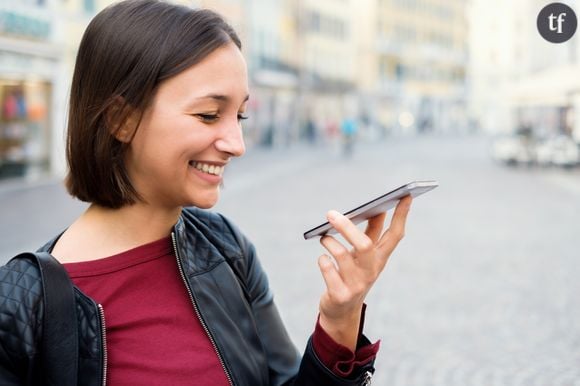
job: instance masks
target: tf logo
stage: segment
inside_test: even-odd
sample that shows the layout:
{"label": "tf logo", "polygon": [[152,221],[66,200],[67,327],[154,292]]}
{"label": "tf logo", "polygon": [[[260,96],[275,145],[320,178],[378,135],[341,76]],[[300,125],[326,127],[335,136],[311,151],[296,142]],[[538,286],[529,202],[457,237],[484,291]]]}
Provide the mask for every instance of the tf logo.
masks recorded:
{"label": "tf logo", "polygon": [[575,13],[568,5],[561,3],[552,3],[545,6],[540,12],[537,18],[537,27],[540,34],[545,40],[554,43],[562,43],[567,41],[575,34],[577,27],[577,18]]}

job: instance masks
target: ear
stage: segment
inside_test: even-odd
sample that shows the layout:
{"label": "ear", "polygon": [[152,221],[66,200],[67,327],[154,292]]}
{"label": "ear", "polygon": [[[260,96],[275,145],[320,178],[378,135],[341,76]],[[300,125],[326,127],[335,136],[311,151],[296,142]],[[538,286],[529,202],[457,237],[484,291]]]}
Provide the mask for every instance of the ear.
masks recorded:
{"label": "ear", "polygon": [[125,143],[130,143],[138,126],[139,121],[137,113],[125,100],[122,96],[116,96],[107,110],[106,115],[107,124],[111,134],[119,141]]}

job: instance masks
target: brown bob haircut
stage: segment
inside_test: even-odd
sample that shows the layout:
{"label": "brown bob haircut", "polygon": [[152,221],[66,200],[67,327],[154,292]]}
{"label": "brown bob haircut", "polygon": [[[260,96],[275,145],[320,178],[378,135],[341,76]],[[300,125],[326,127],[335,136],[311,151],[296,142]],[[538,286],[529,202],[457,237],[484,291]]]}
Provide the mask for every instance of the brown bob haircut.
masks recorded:
{"label": "brown bob haircut", "polygon": [[159,84],[202,60],[218,48],[231,42],[241,49],[241,43],[235,31],[216,13],[203,9],[194,9],[154,0],[128,0],[109,6],[93,18],[83,35],[77,55],[71,90],[68,120],[66,153],[69,170],[65,182],[67,189],[71,195],[83,201],[111,208],[118,208],[142,200],[130,181],[124,161],[128,143],[117,140],[116,135],[126,122],[129,115],[136,114],[139,118],[152,101]]}

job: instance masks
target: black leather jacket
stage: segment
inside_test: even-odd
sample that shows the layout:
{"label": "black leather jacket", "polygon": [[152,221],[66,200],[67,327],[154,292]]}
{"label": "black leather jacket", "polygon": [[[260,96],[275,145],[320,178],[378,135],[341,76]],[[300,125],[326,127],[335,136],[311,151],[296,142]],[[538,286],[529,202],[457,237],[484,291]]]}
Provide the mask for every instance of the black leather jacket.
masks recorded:
{"label": "black leather jacket", "polygon": [[[237,386],[366,385],[374,369],[371,364],[360,369],[351,380],[338,378],[319,361],[309,340],[302,359],[291,342],[278,313],[265,275],[256,256],[254,247],[230,222],[220,215],[193,208],[183,210],[178,222],[173,228],[172,239],[179,269],[192,301],[192,306],[214,346],[231,384]],[[42,330],[43,307],[40,275],[37,267],[29,260],[14,260],[0,268],[0,385],[42,385],[42,375],[39,352]],[[75,287],[79,333],[79,385],[94,386],[106,385],[107,369],[106,333],[106,311]],[[51,251],[58,237],[43,246],[41,251]]]}

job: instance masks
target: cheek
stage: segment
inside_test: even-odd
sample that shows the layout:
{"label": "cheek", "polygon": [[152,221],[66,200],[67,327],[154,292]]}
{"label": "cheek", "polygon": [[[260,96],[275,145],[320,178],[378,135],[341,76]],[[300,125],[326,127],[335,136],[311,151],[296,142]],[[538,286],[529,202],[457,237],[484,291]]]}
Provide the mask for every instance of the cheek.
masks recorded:
{"label": "cheek", "polygon": [[144,176],[154,174],[158,174],[175,162],[170,159],[173,153],[171,146],[167,138],[161,137],[157,138],[153,136],[142,136],[134,138],[127,153],[127,165],[131,171]]}

